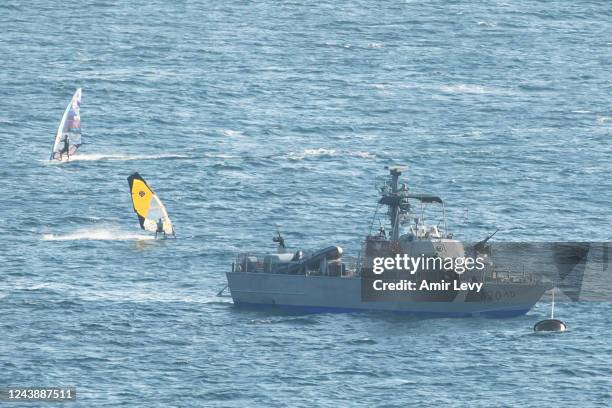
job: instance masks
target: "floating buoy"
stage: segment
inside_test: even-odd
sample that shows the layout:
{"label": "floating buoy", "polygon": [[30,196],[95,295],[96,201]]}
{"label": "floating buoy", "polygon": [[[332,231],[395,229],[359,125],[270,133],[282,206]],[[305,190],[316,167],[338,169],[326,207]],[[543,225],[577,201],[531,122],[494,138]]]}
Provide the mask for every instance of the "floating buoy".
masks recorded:
{"label": "floating buoy", "polygon": [[567,330],[567,325],[563,321],[556,319],[546,319],[536,323],[534,326],[534,331],[537,332],[545,331],[552,332],[563,332]]}
{"label": "floating buoy", "polygon": [[534,332],[563,332],[567,330],[567,326],[565,322],[554,318],[555,292],[556,287],[553,287],[552,297],[551,314],[550,319],[546,319],[538,322],[534,325]]}

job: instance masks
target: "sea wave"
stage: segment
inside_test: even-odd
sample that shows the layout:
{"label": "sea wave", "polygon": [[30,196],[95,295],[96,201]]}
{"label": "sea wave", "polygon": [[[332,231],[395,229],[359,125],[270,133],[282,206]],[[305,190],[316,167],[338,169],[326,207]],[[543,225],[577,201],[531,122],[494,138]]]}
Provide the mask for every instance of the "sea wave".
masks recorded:
{"label": "sea wave", "polygon": [[611,121],[612,119],[612,117],[606,116],[601,116],[597,118],[597,122],[600,124],[604,124]]}

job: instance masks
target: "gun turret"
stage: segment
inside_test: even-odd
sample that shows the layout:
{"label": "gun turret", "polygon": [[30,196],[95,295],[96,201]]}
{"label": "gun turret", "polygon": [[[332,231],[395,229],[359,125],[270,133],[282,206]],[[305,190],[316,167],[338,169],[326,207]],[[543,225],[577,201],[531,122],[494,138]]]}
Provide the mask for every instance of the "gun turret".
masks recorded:
{"label": "gun turret", "polygon": [[281,234],[279,230],[277,230],[277,236],[275,237],[273,237],[273,242],[278,243],[279,247],[279,248],[286,249],[284,237]]}
{"label": "gun turret", "polygon": [[489,240],[499,231],[499,229],[495,229],[497,230],[495,231],[484,239],[476,243],[473,247],[473,249],[477,252],[482,253],[486,253],[488,250],[486,245]]}

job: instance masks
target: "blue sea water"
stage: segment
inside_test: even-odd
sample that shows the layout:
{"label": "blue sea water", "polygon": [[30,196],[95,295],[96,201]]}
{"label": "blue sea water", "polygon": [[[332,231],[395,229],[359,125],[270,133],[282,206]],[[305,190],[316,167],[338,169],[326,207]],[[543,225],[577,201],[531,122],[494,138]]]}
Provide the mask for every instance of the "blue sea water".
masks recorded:
{"label": "blue sea water", "polygon": [[[499,240],[611,240],[612,8],[609,1],[287,1],[84,1],[77,3],[7,0],[0,2],[0,228],[0,386],[77,386],[78,407],[296,406],[609,406],[612,402],[612,305],[604,302],[559,303],[556,314],[567,321],[571,331],[562,335],[532,335],[531,326],[550,311],[545,299],[524,317],[508,319],[424,319],[372,314],[297,315],[235,309],[228,299],[215,297],[237,250],[273,249],[271,238],[279,225],[292,248],[340,245],[354,255],[368,229],[376,202],[374,179],[389,164],[407,164],[407,181],[418,190],[439,194],[447,201],[450,226],[459,238],[481,238],[499,226]],[[138,170],[165,201],[179,236],[176,241],[153,241],[140,231],[131,207],[126,176]],[[70,164],[52,164],[47,161],[57,124],[75,88],[83,86],[82,123],[85,145]]]}

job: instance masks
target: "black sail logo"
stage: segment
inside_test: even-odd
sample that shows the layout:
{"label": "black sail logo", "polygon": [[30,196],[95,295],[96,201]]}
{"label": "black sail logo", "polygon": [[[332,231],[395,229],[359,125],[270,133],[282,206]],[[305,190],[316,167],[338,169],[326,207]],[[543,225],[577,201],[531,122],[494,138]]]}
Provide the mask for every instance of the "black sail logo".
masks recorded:
{"label": "black sail logo", "polygon": [[141,198],[145,196],[146,194],[145,192],[141,190],[138,194]]}

